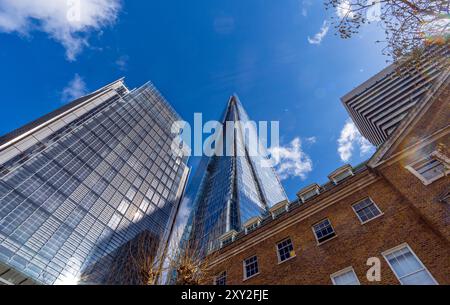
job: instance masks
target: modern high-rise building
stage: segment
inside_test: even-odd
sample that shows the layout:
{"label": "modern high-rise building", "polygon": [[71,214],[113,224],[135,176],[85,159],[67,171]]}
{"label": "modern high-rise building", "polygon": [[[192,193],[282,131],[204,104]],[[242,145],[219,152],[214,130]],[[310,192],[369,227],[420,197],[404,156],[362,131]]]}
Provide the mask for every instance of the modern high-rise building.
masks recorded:
{"label": "modern high-rise building", "polygon": [[115,253],[122,252],[120,248],[143,235],[156,244],[151,247],[152,251],[165,246],[188,177],[187,157],[171,145],[175,135],[171,134],[171,124],[181,118],[153,86],[149,83],[130,91],[120,79],[0,138],[0,282],[8,284],[34,283],[43,284],[76,283],[95,265],[95,281],[101,282],[106,278]]}
{"label": "modern high-rise building", "polygon": [[[204,255],[220,246],[221,237],[229,232],[238,232],[244,229],[244,224],[252,219],[260,217],[268,213],[271,207],[281,202],[287,201],[287,197],[273,168],[264,163],[267,157],[261,147],[257,152],[248,139],[248,135],[257,136],[256,129],[249,128],[244,131],[243,125],[236,124],[235,128],[229,129],[225,127],[227,122],[234,122],[249,123],[249,118],[237,96],[231,96],[222,118],[223,131],[220,136],[218,143],[222,142],[224,155],[216,155],[202,158],[199,168],[203,175],[198,185],[190,185],[189,194],[195,193],[193,200],[193,209],[183,237],[183,241],[189,240],[191,248],[194,245]],[[233,136],[229,137],[228,132],[234,132]],[[226,154],[227,148],[232,154]],[[257,153],[249,153],[253,150]],[[196,191],[192,192],[191,187]]]}
{"label": "modern high-rise building", "polygon": [[[354,122],[363,136],[367,139],[374,145],[378,147],[386,141],[399,125],[400,123],[419,101],[430,97],[430,92],[437,90],[445,78],[440,60],[429,60],[428,56],[422,60],[420,66],[407,66],[399,69],[393,64],[384,69],[380,72],[342,97],[342,101]],[[448,50],[444,50],[443,53],[448,55]],[[449,57],[446,55],[444,61]]]}

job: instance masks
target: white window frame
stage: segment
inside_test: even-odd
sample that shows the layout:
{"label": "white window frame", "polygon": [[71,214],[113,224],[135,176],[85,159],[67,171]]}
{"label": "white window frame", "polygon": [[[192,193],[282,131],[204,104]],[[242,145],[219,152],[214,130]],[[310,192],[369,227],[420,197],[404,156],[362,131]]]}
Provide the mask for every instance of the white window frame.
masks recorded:
{"label": "white window frame", "polygon": [[[338,236],[330,219],[329,218],[325,218],[315,223],[311,226],[311,228],[315,237],[317,244],[317,246],[319,246],[328,242],[334,239]],[[334,233],[334,236],[324,241],[320,242],[317,236],[314,226],[326,220],[327,220],[328,220]]]}
{"label": "white window frame", "polygon": [[280,207],[282,208],[279,208],[273,211],[272,214],[272,218],[274,219],[278,217],[282,214],[287,211],[285,207]]}
{"label": "white window frame", "polygon": [[232,243],[233,243],[234,239],[234,237],[232,236],[230,236],[220,241],[221,247],[221,248],[226,246]]}
{"label": "white window frame", "polygon": [[332,177],[332,182],[336,185],[338,184],[345,179],[349,177],[354,176],[354,174],[351,168],[349,168],[344,171],[339,173]]}
{"label": "white window frame", "polygon": [[[297,193],[297,196],[302,203],[304,203],[308,200],[320,194],[320,186],[316,183],[314,183],[304,188]],[[308,195],[310,196],[305,196]]]}
{"label": "white window frame", "polygon": [[226,270],[223,271],[217,274],[214,278],[213,285],[218,285],[217,283],[217,279],[223,274],[225,273],[225,286],[226,284],[227,278],[227,274]]}
{"label": "white window frame", "polygon": [[[367,197],[363,199],[356,202],[351,205],[352,209],[356,215],[362,225],[363,225],[384,215],[384,214],[375,202],[371,197]],[[369,199],[380,213],[380,214],[372,218],[365,221],[362,221],[354,206],[357,204],[361,203],[363,201],[367,199]]]}
{"label": "white window frame", "polygon": [[[294,245],[292,239],[293,238],[287,237],[283,239],[275,244],[276,254],[277,252],[278,264],[280,264],[286,262],[296,257],[296,252],[294,248]],[[282,261],[281,260],[278,245],[283,242],[289,240],[290,240],[291,244],[293,248],[293,255],[286,259]]]}
{"label": "white window frame", "polygon": [[246,235],[254,231],[259,228],[261,224],[261,220],[259,219],[253,222],[249,225],[245,226],[245,230],[244,230]]}
{"label": "white window frame", "polygon": [[352,266],[350,266],[345,268],[330,275],[331,280],[334,286],[335,285],[339,285],[335,283],[335,278],[346,273],[351,272],[349,271],[353,272],[358,283],[358,285],[362,285],[361,284],[357,275]]}
{"label": "white window frame", "polygon": [[318,195],[319,193],[318,189],[313,189],[311,190],[307,192],[306,192],[300,196],[302,201],[305,202],[311,198]]}
{"label": "white window frame", "polygon": [[[243,260],[243,281],[245,281],[254,277],[260,274],[260,269],[258,257],[257,255],[253,255],[248,257]],[[248,277],[247,278],[246,265],[246,260],[247,260],[254,257],[256,257],[256,261],[258,266],[258,272]]]}
{"label": "white window frame", "polygon": [[231,230],[219,237],[220,243],[220,248],[222,248],[232,243],[236,240],[237,233],[235,230]]}
{"label": "white window frame", "polygon": [[[450,159],[445,156],[439,152],[435,151],[425,157],[413,162],[405,167],[408,171],[409,171],[421,181],[424,185],[428,185],[450,174],[449,163],[450,165]],[[446,169],[445,172],[432,178],[433,179],[428,179],[424,178],[421,174],[414,169],[414,166],[419,163],[424,161],[429,158],[433,158],[439,161],[443,164]]]}
{"label": "white window frame", "polygon": [[[401,285],[404,285],[392,266],[387,257],[388,255],[393,253],[394,252],[404,249],[404,248],[408,248],[408,249],[416,259],[419,263],[423,269],[419,271],[425,270],[430,277],[433,281],[435,285],[439,285],[439,284],[426,267],[412,249],[407,243],[404,243],[397,246],[386,251],[382,252],[382,254],[387,263]],[[417,270],[416,273],[418,272]]]}

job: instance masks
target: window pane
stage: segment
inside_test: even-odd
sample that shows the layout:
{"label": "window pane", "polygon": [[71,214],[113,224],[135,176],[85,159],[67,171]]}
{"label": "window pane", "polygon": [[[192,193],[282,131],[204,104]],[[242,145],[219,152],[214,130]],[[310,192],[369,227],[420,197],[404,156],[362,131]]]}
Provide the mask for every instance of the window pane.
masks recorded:
{"label": "window pane", "polygon": [[216,278],[215,284],[218,285],[226,285],[226,278],[227,274],[225,270],[224,273],[223,271],[220,275],[219,274]]}
{"label": "window pane", "polygon": [[407,285],[434,285],[435,283],[426,271],[427,270],[423,270],[421,271],[405,277],[401,279],[402,284]]}
{"label": "window pane", "polygon": [[403,277],[404,276],[412,273],[422,268],[413,255],[405,248],[390,255],[389,261],[391,262],[392,266],[399,277]]}
{"label": "window pane", "polygon": [[279,257],[280,262],[284,261],[294,256],[295,255],[293,249],[292,241],[289,239],[286,240],[282,242],[277,245]]}
{"label": "window pane", "polygon": [[248,278],[258,273],[259,272],[258,267],[257,257],[255,256],[245,260],[245,264],[246,278]]}
{"label": "window pane", "polygon": [[381,214],[381,212],[375,204],[369,197],[361,202],[354,205],[353,206],[354,209],[361,221],[361,222],[365,222]]}
{"label": "window pane", "polygon": [[418,163],[418,164],[414,165],[414,169],[425,179],[427,180],[431,180],[437,176],[441,175],[445,172],[445,168],[444,164],[440,161],[434,158],[430,159],[427,159]]}
{"label": "window pane", "polygon": [[317,239],[319,243],[327,240],[335,236],[335,233],[331,225],[330,221],[327,219],[313,226]]}
{"label": "window pane", "polygon": [[386,256],[393,270],[399,279],[402,284],[409,285],[416,285],[420,284],[425,285],[435,284],[434,280],[432,279],[430,275],[424,267],[417,258],[413,254],[407,246],[401,249],[387,255]]}
{"label": "window pane", "polygon": [[336,285],[359,285],[359,282],[356,275],[353,270],[351,270],[347,272],[337,276],[333,277],[335,286]]}

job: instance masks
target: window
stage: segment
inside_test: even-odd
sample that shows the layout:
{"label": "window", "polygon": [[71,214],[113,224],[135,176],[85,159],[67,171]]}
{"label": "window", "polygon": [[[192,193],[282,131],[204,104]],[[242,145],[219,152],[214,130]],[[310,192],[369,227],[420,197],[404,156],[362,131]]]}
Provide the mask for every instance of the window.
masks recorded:
{"label": "window", "polygon": [[245,230],[246,234],[250,233],[251,232],[257,228],[258,228],[260,223],[258,222],[256,222],[246,227]]}
{"label": "window", "polygon": [[433,285],[437,284],[437,283],[422,263],[412,251],[407,244],[403,244],[393,249],[387,251],[383,253],[383,255],[396,276],[402,285]]}
{"label": "window", "polygon": [[434,152],[429,156],[412,164],[405,167],[411,172],[418,178],[426,185],[430,184],[435,181],[442,177],[446,176],[449,172],[448,163],[448,158],[447,158],[438,152]]}
{"label": "window", "polygon": [[369,198],[366,199],[353,205],[352,207],[361,222],[361,223],[365,223],[381,215],[382,214],[380,210],[374,202]]}
{"label": "window", "polygon": [[217,285],[226,285],[227,274],[226,271],[223,271],[223,272],[216,276],[215,279],[214,284]]}
{"label": "window", "polygon": [[233,241],[233,236],[230,236],[230,237],[223,239],[221,243],[222,247],[223,247],[232,243]]}
{"label": "window", "polygon": [[337,169],[328,176],[329,179],[336,185],[348,177],[353,176],[353,169],[351,165],[347,164]]}
{"label": "window", "polygon": [[360,285],[360,283],[352,267],[349,267],[335,273],[330,276],[333,284],[336,285]]}
{"label": "window", "polygon": [[132,201],[137,192],[136,189],[132,188],[130,188],[127,193],[126,196],[130,201]]}
{"label": "window", "polygon": [[277,247],[278,261],[281,262],[285,261],[295,256],[295,251],[294,253],[293,245],[291,239],[285,239],[285,240],[277,244]]}
{"label": "window", "polygon": [[259,273],[257,256],[254,256],[244,260],[244,279],[247,279],[252,277],[258,274]]}
{"label": "window", "polygon": [[284,200],[272,206],[269,210],[272,215],[273,220],[274,219],[279,216],[283,213],[288,211],[289,209],[289,204],[288,200]]}
{"label": "window", "polygon": [[228,232],[219,237],[221,247],[223,247],[231,243],[235,240],[237,233],[235,230],[232,230]]}
{"label": "window", "polygon": [[110,220],[108,224],[109,227],[114,230],[116,229],[119,223],[122,218],[121,215],[120,215],[116,213],[117,214],[114,214],[112,218]]}
{"label": "window", "polygon": [[150,204],[150,202],[145,198],[144,198],[141,203],[141,204],[139,208],[144,212],[146,212]]}
{"label": "window", "polygon": [[140,211],[137,211],[139,212],[136,212],[134,216],[133,221],[135,223],[139,221],[143,218],[144,214]]}
{"label": "window", "polygon": [[275,218],[279,216],[284,212],[286,211],[286,208],[284,207],[280,208],[279,208],[273,211],[272,213],[272,217]]}
{"label": "window", "polygon": [[303,203],[309,199],[319,194],[320,194],[320,186],[317,184],[313,184],[303,189],[298,193],[297,194],[298,197]]}
{"label": "window", "polygon": [[117,211],[121,213],[121,214],[125,214],[130,204],[129,202],[124,199],[123,201],[122,199],[122,201],[117,209]]}
{"label": "window", "polygon": [[317,190],[312,190],[308,192],[307,192],[304,194],[302,196],[303,201],[305,201],[311,198],[316,195],[317,195]]}
{"label": "window", "polygon": [[333,178],[333,182],[336,184],[337,184],[346,178],[353,175],[351,171],[347,171],[343,172],[337,175]]}
{"label": "window", "polygon": [[332,238],[336,235],[330,221],[327,218],[319,223],[313,226],[313,230],[315,234],[317,240],[319,244],[328,240]]}

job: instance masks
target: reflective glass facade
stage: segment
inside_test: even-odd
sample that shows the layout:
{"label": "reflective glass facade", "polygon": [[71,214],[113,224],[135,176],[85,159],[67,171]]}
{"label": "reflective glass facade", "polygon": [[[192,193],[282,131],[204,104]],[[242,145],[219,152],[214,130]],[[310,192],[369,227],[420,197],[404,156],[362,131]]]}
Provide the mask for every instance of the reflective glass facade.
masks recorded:
{"label": "reflective glass facade", "polygon": [[[216,155],[209,158],[204,157],[199,168],[205,172],[199,186],[191,185],[189,187],[198,189],[194,202],[190,222],[186,228],[190,234],[185,234],[184,239],[190,239],[193,245],[206,253],[215,249],[220,245],[219,237],[232,230],[240,231],[244,223],[252,217],[263,215],[267,213],[270,207],[286,199],[285,193],[273,168],[262,166],[262,162],[265,157],[264,153],[253,155],[249,153],[249,141],[245,140],[246,133],[253,133],[256,139],[257,133],[256,129],[243,130],[237,123],[234,129],[233,143],[226,142],[229,137],[225,134],[231,130],[224,128],[221,137],[225,145],[232,145],[234,154],[221,156]],[[248,116],[237,97],[233,96],[227,106],[222,122],[228,121],[245,123],[249,121]]]}
{"label": "reflective glass facade", "polygon": [[[187,157],[183,157],[181,151],[173,152],[171,148],[173,136],[170,129],[173,122],[181,119],[178,115],[150,83],[130,92],[122,83],[113,87],[105,87],[86,100],[83,108],[66,110],[78,116],[68,124],[61,122],[59,129],[44,138],[39,138],[35,129],[22,135],[39,139],[34,145],[0,165],[0,261],[39,283],[48,284],[77,282],[94,264],[100,272],[96,278],[101,283],[103,271],[107,271],[113,255],[122,246],[144,231],[151,233],[161,246],[166,242],[169,228],[174,216],[187,176]],[[0,143],[0,158],[2,153],[1,147],[9,144]]]}

